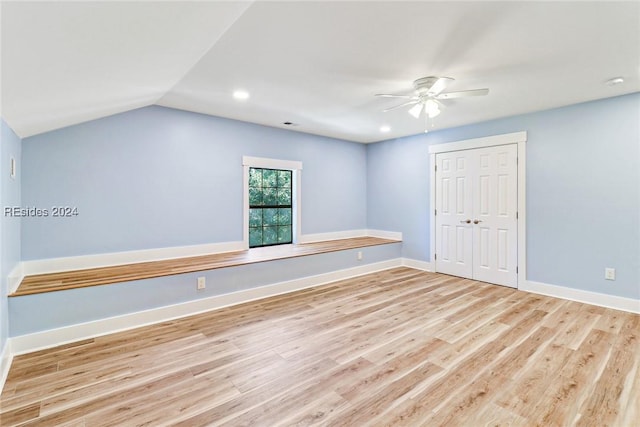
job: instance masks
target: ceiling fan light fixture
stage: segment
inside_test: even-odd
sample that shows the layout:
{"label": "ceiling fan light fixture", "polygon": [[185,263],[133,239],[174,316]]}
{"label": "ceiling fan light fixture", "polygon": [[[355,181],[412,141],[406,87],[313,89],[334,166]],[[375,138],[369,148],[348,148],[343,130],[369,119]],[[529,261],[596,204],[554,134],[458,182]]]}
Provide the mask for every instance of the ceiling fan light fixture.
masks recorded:
{"label": "ceiling fan light fixture", "polygon": [[429,118],[433,118],[439,115],[440,114],[440,110],[438,104],[433,100],[430,99],[425,102],[425,111]]}
{"label": "ceiling fan light fixture", "polygon": [[440,108],[445,106],[438,100],[457,98],[462,98],[474,96],[483,96],[489,93],[489,88],[465,90],[452,92],[443,92],[447,85],[455,79],[448,77],[441,77],[429,76],[418,79],[413,82],[414,90],[414,94],[377,94],[374,96],[407,99],[408,101],[383,110],[385,112],[411,106],[408,112],[414,118],[419,119],[424,111],[424,116],[428,124],[429,120],[438,116],[441,112]]}
{"label": "ceiling fan light fixture", "polygon": [[419,118],[423,108],[423,103],[418,103],[415,105],[408,111],[409,113],[410,114],[417,119],[418,118]]}

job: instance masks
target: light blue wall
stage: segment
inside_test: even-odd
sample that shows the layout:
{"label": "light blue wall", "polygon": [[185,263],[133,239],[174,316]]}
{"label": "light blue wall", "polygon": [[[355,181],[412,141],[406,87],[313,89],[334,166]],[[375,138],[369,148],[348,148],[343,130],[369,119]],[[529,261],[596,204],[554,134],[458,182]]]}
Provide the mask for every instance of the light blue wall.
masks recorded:
{"label": "light blue wall", "polygon": [[[429,192],[430,187],[428,145],[520,131],[528,131],[527,154],[527,263],[529,280],[590,291],[638,299],[640,295],[640,94],[634,94],[476,124],[412,137],[386,141],[368,146],[367,156],[368,168],[367,218],[368,228],[403,231],[403,256],[427,261],[431,259],[429,247]],[[614,282],[604,280],[604,267],[616,267],[617,278]]]}
{"label": "light blue wall", "polygon": [[[0,119],[0,207],[2,208],[0,224],[0,354],[6,343],[9,333],[8,289],[7,276],[20,261],[20,218],[4,216],[4,206],[20,206],[21,141],[2,119]],[[17,171],[15,179],[10,177],[9,165],[11,156],[17,161]]]}
{"label": "light blue wall", "polygon": [[429,185],[428,148],[423,135],[418,135],[369,145],[367,153],[368,168],[367,173],[367,199],[368,227],[372,229],[399,231],[403,232],[403,257],[420,260],[429,260]]}
{"label": "light blue wall", "polygon": [[152,106],[23,139],[23,205],[49,209],[58,205],[78,207],[79,216],[72,218],[24,218],[22,230],[22,259],[27,260],[242,240],[242,155],[302,161],[302,234],[308,234],[366,228],[366,147],[360,144],[160,107]]}

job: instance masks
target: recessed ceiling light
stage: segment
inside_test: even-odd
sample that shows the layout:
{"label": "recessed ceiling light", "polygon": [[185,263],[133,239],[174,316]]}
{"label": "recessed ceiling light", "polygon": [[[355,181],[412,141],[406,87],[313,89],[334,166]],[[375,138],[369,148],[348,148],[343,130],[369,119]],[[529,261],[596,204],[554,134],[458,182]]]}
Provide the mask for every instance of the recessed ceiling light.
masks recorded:
{"label": "recessed ceiling light", "polygon": [[389,132],[391,129],[390,127],[385,125],[386,126],[381,126],[380,128],[380,132],[385,133]]}
{"label": "recessed ceiling light", "polygon": [[249,98],[249,94],[247,91],[243,90],[237,90],[233,92],[233,97],[238,100],[245,100]]}
{"label": "recessed ceiling light", "polygon": [[616,77],[608,80],[604,83],[608,86],[614,86],[620,84],[621,84],[624,82],[624,78],[620,77]]}

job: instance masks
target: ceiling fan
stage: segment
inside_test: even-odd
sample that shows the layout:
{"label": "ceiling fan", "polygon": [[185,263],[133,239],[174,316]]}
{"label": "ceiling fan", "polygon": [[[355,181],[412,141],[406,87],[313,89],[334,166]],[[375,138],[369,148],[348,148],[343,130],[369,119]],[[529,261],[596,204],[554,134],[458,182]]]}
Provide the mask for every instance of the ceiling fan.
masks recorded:
{"label": "ceiling fan", "polygon": [[413,105],[408,112],[416,118],[419,118],[423,111],[424,111],[427,118],[433,118],[440,114],[440,107],[443,105],[438,101],[449,99],[473,96],[483,96],[489,93],[488,88],[451,92],[443,92],[447,85],[455,79],[448,77],[441,77],[429,76],[418,79],[413,82],[414,90],[414,94],[377,94],[374,96],[392,98],[399,98],[408,99],[408,101],[382,111],[386,112]]}

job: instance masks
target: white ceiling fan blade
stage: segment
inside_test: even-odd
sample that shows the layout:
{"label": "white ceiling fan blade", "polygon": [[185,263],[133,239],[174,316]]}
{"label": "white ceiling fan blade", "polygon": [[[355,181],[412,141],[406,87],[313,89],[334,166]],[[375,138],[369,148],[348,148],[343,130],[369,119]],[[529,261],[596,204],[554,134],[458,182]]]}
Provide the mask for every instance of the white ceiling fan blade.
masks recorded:
{"label": "white ceiling fan blade", "polygon": [[412,100],[396,106],[388,108],[383,110],[383,112],[386,112],[394,110],[407,106],[411,105],[416,104],[420,101],[416,100]]}
{"label": "white ceiling fan blade", "polygon": [[397,98],[412,99],[416,97],[412,95],[388,94],[376,94],[373,96],[380,97],[393,98]]}
{"label": "white ceiling fan blade", "polygon": [[410,114],[417,119],[418,118],[419,118],[422,111],[424,107],[424,103],[418,103],[413,107],[409,110],[409,112]]}
{"label": "white ceiling fan blade", "polygon": [[454,80],[453,78],[447,77],[440,77],[429,89],[426,93],[430,96],[434,96],[440,94],[446,87],[450,82]]}
{"label": "white ceiling fan blade", "polygon": [[483,96],[489,94],[489,88],[480,89],[452,92],[442,93],[434,97],[437,99],[449,99],[465,97],[476,96]]}

